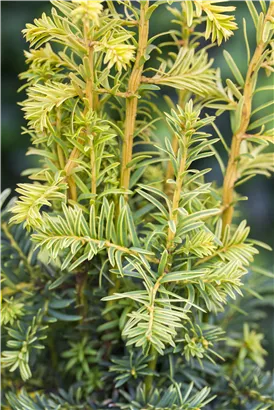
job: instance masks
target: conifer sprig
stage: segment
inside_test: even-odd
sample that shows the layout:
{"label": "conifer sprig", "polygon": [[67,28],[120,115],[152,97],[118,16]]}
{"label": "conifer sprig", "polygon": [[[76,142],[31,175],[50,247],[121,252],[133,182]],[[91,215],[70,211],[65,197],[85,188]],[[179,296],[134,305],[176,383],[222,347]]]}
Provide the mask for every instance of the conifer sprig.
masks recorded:
{"label": "conifer sprig", "polygon": [[[224,81],[208,55],[208,47],[216,47],[231,37],[238,26],[234,12],[235,8],[222,0],[173,2],[76,0],[71,1],[53,0],[50,16],[44,14],[22,31],[31,48],[25,54],[28,69],[20,75],[27,97],[21,105],[27,124],[23,132],[30,135],[32,145],[27,154],[38,156],[40,161],[36,169],[26,170],[31,182],[18,185],[19,198],[11,200],[2,210],[2,357],[5,395],[3,407],[11,410],[77,409],[172,410],[271,409],[273,404],[270,377],[264,370],[266,350],[260,325],[265,315],[264,306],[273,307],[273,274],[255,264],[254,258],[260,247],[270,250],[269,245],[250,239],[248,222],[240,217],[236,224],[233,218],[233,210],[242,198],[234,189],[257,174],[269,176],[273,170],[271,115],[262,114],[272,105],[270,100],[253,109],[256,95],[273,88],[256,85],[263,68],[269,76],[273,71],[273,2],[246,3],[256,30],[256,47],[251,57],[245,19],[243,25],[247,56],[247,73],[242,73],[232,55],[224,50],[224,59],[235,78]],[[174,30],[150,36],[150,28],[158,9],[166,7],[173,17]],[[230,113],[233,138],[230,149],[216,126],[216,118],[226,111]],[[207,163],[209,157],[218,162],[224,177],[223,185],[213,181]],[[167,58],[161,56],[158,68],[150,60],[153,52],[162,53],[171,45],[172,49]],[[219,151],[220,142],[230,156],[226,168]],[[179,98],[161,97],[160,90],[172,90]],[[3,192],[1,202],[6,202],[9,192]],[[164,34],[167,38],[163,44],[156,40]]]}
{"label": "conifer sprig", "polygon": [[[233,195],[235,183],[241,176],[238,172],[237,164],[242,142],[245,138],[247,130],[251,128],[251,115],[252,103],[259,71],[269,53],[268,45],[269,47],[273,33],[273,28],[270,23],[274,17],[274,3],[270,2],[267,12],[261,14],[259,19],[256,9],[252,7],[257,36],[257,45],[252,58],[248,66],[247,72],[245,80],[243,78],[231,56],[226,51],[227,60],[234,75],[239,85],[243,88],[243,92],[238,104],[237,110],[233,122],[233,128],[234,134],[232,140],[231,149],[228,163],[224,180],[223,199],[223,204],[225,208],[223,216],[223,227],[232,222],[233,212]],[[260,125],[254,124],[256,129]]]}

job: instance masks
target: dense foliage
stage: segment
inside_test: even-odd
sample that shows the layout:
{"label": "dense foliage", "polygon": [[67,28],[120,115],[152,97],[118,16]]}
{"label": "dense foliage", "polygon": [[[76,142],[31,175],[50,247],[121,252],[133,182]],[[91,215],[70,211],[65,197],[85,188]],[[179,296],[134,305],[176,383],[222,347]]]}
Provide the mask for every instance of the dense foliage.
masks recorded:
{"label": "dense foliage", "polygon": [[[257,174],[269,176],[274,169],[271,148],[273,142],[272,115],[262,114],[274,101],[269,101],[254,109],[255,94],[266,91],[257,85],[258,76],[273,73],[274,2],[247,2],[247,11],[252,15],[257,37],[256,50],[250,50],[244,18],[242,23],[247,53],[246,73],[240,72],[232,56],[225,50],[224,57],[235,79],[224,81],[207,53],[208,47],[217,46],[228,39],[238,27],[233,14],[234,8],[222,0],[166,1],[73,1],[54,0],[51,16],[44,15],[22,30],[31,48],[25,53],[28,70],[20,75],[28,98],[21,105],[28,124],[23,132],[30,134],[32,145],[27,154],[41,156],[41,168],[26,170],[31,182],[18,185],[19,198],[8,201],[9,192],[2,193],[2,328],[3,408],[15,410],[76,409],[179,409],[183,410],[270,409],[274,405],[272,376],[264,370],[266,353],[260,326],[268,305],[273,306],[273,274],[256,265],[254,259],[259,247],[270,248],[265,244],[250,238],[247,223],[233,211],[243,198],[234,189]],[[159,43],[159,38],[167,32],[149,37],[149,19],[157,7],[166,7],[175,25],[168,42]],[[232,135],[230,148],[226,144],[215,123],[215,117],[230,112]],[[201,167],[211,155],[217,160],[224,178],[222,187],[210,181],[210,169]],[[174,102],[166,95],[166,112],[162,114],[157,105],[158,91],[168,92],[169,88],[177,89],[178,101]],[[222,143],[228,155],[227,166],[221,159],[217,143]],[[151,67],[149,63],[151,53],[159,53],[159,67]],[[166,127],[166,139],[157,138],[158,127]],[[164,51],[167,44],[175,49],[166,57]]]}

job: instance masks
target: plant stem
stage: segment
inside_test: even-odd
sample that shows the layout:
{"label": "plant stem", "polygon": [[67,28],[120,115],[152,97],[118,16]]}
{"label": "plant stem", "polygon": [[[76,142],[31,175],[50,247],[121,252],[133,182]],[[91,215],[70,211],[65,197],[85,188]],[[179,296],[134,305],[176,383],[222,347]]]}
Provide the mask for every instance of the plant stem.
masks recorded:
{"label": "plant stem", "polygon": [[[176,227],[178,218],[177,215],[180,200],[180,196],[182,188],[183,182],[183,173],[186,167],[187,148],[184,136],[182,141],[178,141],[179,147],[180,145],[182,155],[179,169],[176,180],[176,185],[173,197],[172,207],[170,215],[170,220],[174,222]],[[169,272],[171,263],[172,254],[170,252],[164,272],[160,276],[155,283],[152,291],[152,295],[151,302],[149,307],[150,313],[150,318],[148,328],[148,334],[147,338],[149,339],[152,330],[154,317],[154,306],[157,292],[161,282],[162,278]],[[176,232],[173,232],[169,226],[168,230],[168,234],[166,248],[168,251],[172,248],[174,239]],[[157,363],[157,359],[158,355],[154,348],[152,351],[154,358],[149,362],[148,366],[150,369],[155,370]],[[153,375],[148,375],[150,376],[146,376],[145,382],[146,394],[148,394],[151,388],[153,380]]]}
{"label": "plant stem", "polygon": [[[93,45],[90,45],[89,34],[89,19],[85,17],[84,24],[84,37],[87,49],[88,49],[88,59],[90,75],[86,83],[86,92],[87,104],[85,108],[84,113],[85,113],[89,110],[93,110],[94,104],[93,100],[94,98],[93,87],[94,89],[94,72],[93,61],[94,57],[93,52]],[[85,294],[88,277],[87,272],[80,272],[76,274],[77,287],[77,291],[79,302],[82,312],[82,318],[81,323],[83,324],[85,319],[88,312],[88,307],[86,294]],[[96,195],[96,161],[93,140],[93,136],[89,128],[86,132],[91,133],[90,138],[90,156],[91,178],[91,193]],[[77,149],[78,154],[79,156],[79,152]]]}
{"label": "plant stem", "polygon": [[56,349],[55,342],[53,335],[53,331],[49,332],[47,339],[48,343],[48,345],[50,352],[52,367],[52,369],[56,371],[56,370],[58,363],[58,357]]}
{"label": "plant stem", "polygon": [[224,179],[223,190],[223,204],[224,208],[223,216],[222,221],[223,219],[223,232],[227,224],[231,224],[234,209],[231,204],[233,199],[234,187],[235,183],[237,179],[237,159],[239,155],[240,150],[241,138],[241,134],[235,134],[232,139],[231,149],[228,163]]}
{"label": "plant stem", "polygon": [[[178,97],[178,105],[182,108],[184,108],[185,103],[186,91],[184,90],[179,90]],[[166,175],[166,181],[173,178],[174,176],[174,170],[171,161],[168,162],[168,163]],[[172,143],[172,148],[175,155],[177,155],[178,150],[179,146],[178,139],[175,134],[174,136],[173,134]],[[166,183],[165,190],[168,195],[171,195],[172,191],[170,184]]]}
{"label": "plant stem", "polygon": [[[174,176],[174,171],[171,160],[170,162],[169,160],[167,167],[166,176],[166,181],[173,178]],[[177,136],[173,136],[172,141],[172,148],[175,155],[177,154],[178,148],[178,141],[176,137]],[[165,188],[166,193],[169,195],[170,195],[172,191],[171,187],[169,183],[166,183]]]}
{"label": "plant stem", "polygon": [[[151,351],[151,355],[153,355],[153,359],[148,363],[148,369],[155,371],[157,365],[158,353],[152,346]],[[147,375],[145,379],[145,386],[146,396],[150,392],[153,380],[154,375]]]}
{"label": "plant stem", "polygon": [[[186,22],[183,22],[186,24],[182,24],[181,33],[181,41],[182,47],[178,47],[180,48],[179,49],[183,47],[188,48],[191,31],[191,30],[192,29],[187,26]],[[184,108],[187,91],[185,90],[179,90],[178,93],[178,105],[182,108]],[[174,170],[171,161],[169,161],[167,167],[166,177],[166,181],[173,178],[174,176]],[[172,148],[174,152],[176,156],[179,148],[178,139],[175,134],[174,136],[173,134],[172,143]],[[172,193],[172,188],[170,184],[166,183],[165,188],[166,193],[169,195],[173,194]],[[181,2],[182,14],[184,16],[184,12],[185,2]]]}
{"label": "plant stem", "polygon": [[83,324],[85,319],[88,312],[88,308],[87,299],[85,292],[86,285],[88,277],[88,276],[87,272],[78,272],[76,275],[76,287],[77,299],[78,299],[77,303],[79,304],[80,308],[80,314],[82,315],[81,324]]}
{"label": "plant stem", "polygon": [[[136,94],[140,84],[144,64],[141,64],[141,60],[144,55],[147,46],[149,25],[149,21],[145,16],[149,6],[149,0],[141,3],[140,10],[140,18],[138,24],[139,31],[138,48],[135,63],[129,80],[127,92],[123,94],[126,98],[126,110],[125,125],[124,138],[122,152],[121,174],[120,181],[120,186],[126,190],[129,188],[130,176],[130,168],[126,166],[132,160],[133,138],[134,134],[136,117],[137,113],[138,99]],[[114,283],[113,287],[109,289],[109,295],[110,295],[118,291],[120,284],[120,280],[113,274],[111,274],[111,278]],[[107,307],[110,307],[113,303],[113,301],[107,301]],[[126,195],[124,199],[128,199]]]}
{"label": "plant stem", "polygon": [[[183,178],[184,176],[182,175],[184,171],[186,166],[187,152],[186,144],[182,142],[181,145],[181,151],[182,156],[178,173],[176,180],[176,184],[175,189],[173,196],[172,208],[170,216],[170,220],[174,222],[176,227],[178,216],[177,218],[178,213],[178,209],[180,200],[180,196],[183,182]],[[173,244],[173,240],[175,236],[175,232],[172,231],[170,227],[169,226],[168,232],[167,249],[170,249]]]}
{"label": "plant stem", "polygon": [[[57,154],[59,162],[60,168],[63,169],[65,168],[65,162],[63,150],[59,144],[57,142]],[[59,107],[57,108],[56,117],[56,126],[58,137],[61,138],[61,107]]]}
{"label": "plant stem", "polygon": [[[150,304],[148,308],[150,315],[146,337],[150,342],[151,338],[151,335],[153,326],[154,318],[154,310],[155,300],[159,286],[160,286],[161,279],[164,277],[167,272],[165,271],[164,271],[157,280],[153,287],[152,292],[152,296]],[[151,350],[151,354],[153,355],[153,359],[150,360],[148,364],[148,368],[152,370],[155,370],[157,365],[158,353],[152,345]],[[146,394],[148,394],[151,388],[153,381],[153,375],[147,375],[145,379],[145,388]]]}
{"label": "plant stem", "polygon": [[[89,32],[89,20],[85,18],[84,23],[84,37],[88,53],[89,64],[90,68],[91,74],[90,78],[86,81],[86,92],[85,94],[88,101],[88,104],[85,109],[85,113],[89,108],[93,110],[93,97],[94,99],[93,90],[93,43],[89,40],[88,36]],[[77,196],[76,185],[73,176],[71,176],[71,172],[76,165],[76,161],[80,154],[78,148],[74,147],[71,153],[65,168],[66,173],[70,191],[70,195],[73,200],[77,202]],[[96,193],[96,171],[94,151],[93,143],[91,140],[91,161],[90,159],[91,164],[92,176],[91,189],[92,193]],[[83,144],[84,140],[81,136],[79,136],[77,142]]]}
{"label": "plant stem", "polygon": [[[258,72],[257,67],[258,61],[262,55],[268,42],[265,42],[261,39],[258,43],[252,58],[250,62],[246,76],[243,93],[243,107],[240,122],[238,129],[233,136],[232,139],[231,149],[223,185],[223,205],[224,209],[223,216],[223,233],[227,224],[231,224],[233,217],[234,208],[233,205],[234,187],[238,178],[237,167],[237,163],[240,153],[240,148],[242,140],[243,140],[250,121],[252,104],[253,90],[254,83],[256,82],[256,77]],[[274,2],[271,2],[264,20],[264,25],[274,16]]]}
{"label": "plant stem", "polygon": [[[96,239],[85,236],[84,237],[73,235],[54,235],[50,237],[52,240],[55,239],[68,238],[77,240],[81,240],[81,241],[83,245],[86,243],[92,242],[95,244],[99,245],[103,242],[105,247],[108,248],[115,248],[115,249],[127,254],[137,256],[139,255],[139,252],[132,249],[127,248],[113,243],[107,240],[101,239]],[[159,263],[158,259],[152,256],[146,255],[143,256],[149,261],[153,263]]]}
{"label": "plant stem", "polygon": [[[86,85],[86,95],[88,99],[90,109],[93,109],[94,104],[93,101],[93,74],[93,47],[89,45],[89,63],[91,74],[91,76]],[[97,178],[96,173],[96,162],[94,145],[93,136],[90,139],[90,154],[91,176],[91,193],[95,195],[96,195],[96,182]]]}
{"label": "plant stem", "polygon": [[91,183],[91,193],[95,195],[96,195],[96,163],[95,152],[94,148],[93,139],[90,142],[90,160],[92,176]]}
{"label": "plant stem", "polygon": [[[59,162],[60,168],[65,170],[65,171],[67,175],[67,181],[69,186],[69,190],[70,198],[75,201],[77,200],[77,194],[75,182],[71,176],[69,176],[70,172],[70,167],[72,163],[72,154],[67,164],[65,164],[65,160],[64,156],[63,151],[60,145],[57,142],[57,154]],[[58,134],[58,137],[61,138],[61,109],[62,108],[58,107],[56,115],[56,126]]]}
{"label": "plant stem", "polygon": [[[134,134],[138,100],[136,96],[126,97],[126,111],[125,128],[122,154],[121,177],[121,187],[127,190],[129,186],[130,178],[130,167],[126,167],[132,158],[133,138]],[[149,24],[149,20],[145,18],[149,5],[149,0],[141,3],[140,9],[139,30],[138,48],[135,63],[128,84],[128,93],[132,94],[136,94],[140,85],[143,68],[142,58],[144,55],[146,50],[148,38]]]}

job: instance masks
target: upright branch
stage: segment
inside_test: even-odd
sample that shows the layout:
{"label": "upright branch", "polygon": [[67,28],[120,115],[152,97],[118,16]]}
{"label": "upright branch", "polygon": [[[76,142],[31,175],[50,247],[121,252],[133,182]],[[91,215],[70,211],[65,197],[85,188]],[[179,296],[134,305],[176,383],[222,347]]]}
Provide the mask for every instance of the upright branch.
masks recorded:
{"label": "upright branch", "polygon": [[[86,45],[88,49],[88,59],[87,63],[88,67],[88,70],[90,74],[89,78],[86,84],[86,97],[88,101],[86,108],[86,110],[89,109],[94,110],[94,95],[93,91],[94,85],[93,86],[94,79],[94,75],[93,70],[94,72],[93,64],[94,52],[93,45],[90,41],[88,36],[89,32],[89,21],[90,20],[86,19],[84,27]],[[90,139],[90,155],[91,177],[91,193],[96,195],[96,162],[94,146],[93,140],[93,136],[91,134]]]}
{"label": "upright branch", "polygon": [[[258,73],[258,64],[268,44],[268,39],[263,39],[263,32],[261,36],[249,65],[244,85],[242,105],[242,111],[240,117],[240,124],[233,136],[230,153],[223,184],[223,205],[224,209],[223,218],[223,232],[227,224],[231,225],[234,210],[233,203],[234,186],[238,178],[237,169],[237,163],[240,153],[241,142],[245,138],[246,132],[250,122],[251,113],[254,88]],[[263,26],[274,17],[274,2],[271,2],[265,17]]]}
{"label": "upright branch", "polygon": [[[192,100],[186,104],[185,113],[179,106],[179,116],[176,115],[174,110],[172,114],[176,117],[168,116],[170,123],[174,131],[174,137],[177,141],[178,146],[177,161],[177,166],[175,171],[173,163],[173,171],[176,175],[176,181],[169,216],[169,222],[166,242],[164,251],[159,266],[163,264],[163,268],[160,269],[159,276],[156,281],[152,290],[149,311],[150,309],[150,317],[147,335],[151,339],[155,312],[154,309],[157,293],[164,277],[174,269],[174,261],[173,257],[174,241],[179,222],[178,217],[178,209],[180,205],[181,194],[183,190],[184,179],[187,171],[190,164],[189,160],[191,148],[195,147],[197,156],[199,149],[197,145],[193,144],[195,136],[202,137],[207,134],[197,134],[197,131],[204,121],[198,121],[199,112],[193,110],[193,104]],[[156,367],[158,354],[153,346],[150,352],[154,355],[148,364],[149,369],[154,371]],[[153,375],[148,375],[145,380],[146,392],[150,391],[153,380]]]}
{"label": "upright branch", "polygon": [[[176,227],[177,223],[177,212],[179,205],[185,167],[186,167],[187,151],[186,147],[183,141],[180,141],[175,133],[174,139],[177,143],[182,149],[182,154],[180,162],[180,165],[176,181],[176,184],[173,196],[172,206],[170,216],[170,220]],[[166,261],[165,267],[162,273],[158,278],[153,288],[151,301],[150,308],[150,320],[148,330],[148,337],[150,337],[152,327],[154,318],[154,307],[156,296],[162,280],[165,275],[169,272],[170,268],[170,253]],[[169,226],[168,231],[166,247],[168,253],[172,247],[176,231]],[[151,351],[152,357],[148,364],[148,368],[153,371],[155,371],[157,363],[157,359],[158,355],[157,351],[152,347]],[[147,375],[145,381],[146,393],[148,394],[151,388],[153,379],[153,375]]]}
{"label": "upright branch", "polygon": [[[179,145],[181,149],[181,156],[180,165],[177,176],[176,181],[175,190],[173,196],[172,206],[170,218],[171,223],[176,227],[177,223],[178,208],[179,206],[181,192],[183,183],[184,173],[186,167],[187,153],[187,147],[184,141],[184,137],[182,137],[182,140],[177,139]],[[175,235],[176,230],[169,226],[168,230],[167,249],[169,250],[172,246]]]}
{"label": "upright branch", "polygon": [[[182,11],[181,34],[181,38],[178,42],[179,47],[183,47],[188,48],[189,46],[190,35],[192,30],[192,27],[188,27],[185,20],[184,16],[184,12],[185,2],[181,2]],[[185,98],[188,92],[189,91],[180,89],[179,91],[178,89],[178,105],[182,108],[184,108]],[[168,162],[167,166],[166,177],[166,181],[173,178],[174,174],[174,170],[171,162]],[[178,138],[174,135],[173,134],[172,143],[172,147],[175,154],[177,154],[178,149],[179,147]],[[168,195],[169,193],[170,195],[170,184],[166,183],[165,189]]]}
{"label": "upright branch", "polygon": [[137,110],[138,99],[136,94],[140,84],[143,67],[142,59],[146,50],[148,40],[149,24],[149,20],[146,15],[149,5],[149,0],[142,2],[140,8],[139,31],[138,48],[135,63],[128,84],[128,93],[129,95],[126,99],[126,109],[125,128],[122,154],[121,177],[121,187],[128,190],[130,178],[130,168],[128,165],[132,158],[133,139],[134,133]]}
{"label": "upright branch", "polygon": [[[179,90],[178,93],[178,106],[181,106],[179,107],[184,108],[184,106],[186,91],[183,90]],[[166,174],[166,181],[173,178],[174,174],[174,170],[171,162],[168,162]],[[178,139],[175,135],[173,135],[172,142],[172,148],[176,156],[179,146]],[[169,194],[170,194],[170,184],[168,183],[166,183],[166,193]]]}
{"label": "upright branch", "polygon": [[[177,176],[175,189],[173,194],[173,198],[171,211],[170,216],[170,220],[176,227],[177,223],[177,212],[179,205],[181,192],[182,188],[184,171],[186,166],[187,152],[186,147],[183,142],[179,141],[177,135],[173,138],[176,139],[180,145],[182,149],[182,155],[180,163],[180,167]],[[165,275],[169,272],[170,268],[170,253],[166,260],[165,268],[162,273],[158,278],[153,288],[150,306],[150,318],[147,335],[149,341],[151,337],[153,323],[154,319],[154,307],[156,296],[162,280]],[[175,235],[176,230],[172,229],[169,225],[168,231],[166,247],[166,251],[169,252],[170,248],[172,248],[173,242]],[[158,355],[157,351],[152,347],[151,349],[152,359],[149,361],[148,366],[149,369],[155,371],[157,363],[157,359]],[[151,388],[153,379],[153,375],[148,375],[145,380],[146,392],[148,394]]]}
{"label": "upright branch", "polygon": [[[85,91],[86,103],[85,112],[94,108],[93,77],[94,77],[93,68],[94,47],[89,37],[89,32],[90,28],[89,24],[89,20],[86,16],[83,21],[84,39],[87,50],[87,55],[84,55],[83,62],[89,73],[89,77],[86,82],[86,87]],[[76,161],[80,154],[79,148],[74,147],[71,153],[67,163],[65,167],[65,171],[67,176],[70,193],[71,198],[75,201],[77,200],[76,184],[71,174],[73,169],[76,165]],[[96,195],[96,164],[95,159],[93,141],[93,137],[90,140],[90,161],[92,178],[91,183],[91,193]],[[78,138],[78,142],[83,145],[83,139],[81,135]]]}

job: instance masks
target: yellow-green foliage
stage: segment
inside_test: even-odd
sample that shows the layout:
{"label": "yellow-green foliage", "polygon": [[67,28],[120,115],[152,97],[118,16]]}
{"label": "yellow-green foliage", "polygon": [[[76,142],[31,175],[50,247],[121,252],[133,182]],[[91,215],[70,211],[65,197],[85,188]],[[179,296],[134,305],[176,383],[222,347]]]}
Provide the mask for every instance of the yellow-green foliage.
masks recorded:
{"label": "yellow-green foliage", "polygon": [[[25,54],[28,69],[20,75],[27,97],[21,104],[32,145],[27,154],[39,156],[39,167],[25,172],[31,182],[19,184],[16,190],[19,196],[4,207],[2,222],[2,319],[3,408],[15,410],[100,409],[171,409],[175,410],[270,409],[273,404],[269,375],[263,370],[266,354],[263,335],[258,329],[265,302],[271,305],[271,273],[255,266],[254,258],[260,246],[269,249],[264,243],[250,239],[247,222],[234,211],[242,197],[236,192],[238,186],[258,174],[269,176],[273,170],[271,115],[261,114],[272,102],[266,101],[254,110],[252,105],[258,92],[263,91],[257,84],[264,69],[269,76],[273,71],[273,37],[274,3],[248,1],[246,9],[254,22],[257,42],[254,50],[250,50],[245,21],[236,23],[235,8],[225,1],[143,1],[53,0],[51,15],[44,14],[22,31],[31,48]],[[225,49],[224,58],[235,80],[225,79],[208,54],[209,47],[218,47],[232,36],[238,26],[243,27],[248,59],[245,71],[241,72],[232,56]],[[150,36],[150,21],[162,7],[173,26],[170,32]],[[216,125],[216,118],[226,112],[231,121],[231,141],[225,142]],[[209,157],[219,165],[224,178],[223,185],[213,181],[207,163]],[[159,57],[156,66],[150,62],[153,55]],[[222,161],[222,143],[228,160]],[[159,39],[163,34],[169,39],[163,43]],[[162,127],[165,131],[162,139],[159,131]]]}

